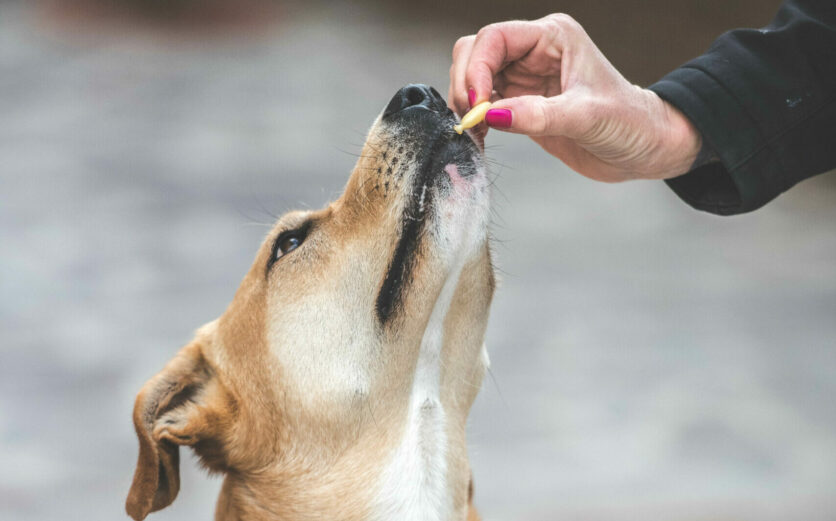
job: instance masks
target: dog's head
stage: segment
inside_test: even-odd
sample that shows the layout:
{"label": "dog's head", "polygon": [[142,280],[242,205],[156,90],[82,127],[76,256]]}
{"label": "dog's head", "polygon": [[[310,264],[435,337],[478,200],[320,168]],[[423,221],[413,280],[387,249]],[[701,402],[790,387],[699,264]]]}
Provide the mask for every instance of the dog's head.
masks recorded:
{"label": "dog's head", "polygon": [[[340,509],[361,512],[372,508],[375,483],[402,436],[416,382],[436,387],[450,437],[458,438],[484,372],[483,338],[494,282],[487,240],[489,185],[479,148],[469,136],[453,133],[454,116],[434,89],[412,84],[400,90],[376,120],[342,196],[322,210],[289,213],[280,218],[259,249],[254,262],[224,315],[207,325],[139,392],[133,414],[140,445],[139,459],[126,509],[137,520],[171,503],[179,490],[178,446],[190,445],[208,468],[254,483],[267,481],[274,490],[339,488]],[[467,473],[465,454],[450,454],[449,472]],[[218,509],[228,508],[222,496]]]}

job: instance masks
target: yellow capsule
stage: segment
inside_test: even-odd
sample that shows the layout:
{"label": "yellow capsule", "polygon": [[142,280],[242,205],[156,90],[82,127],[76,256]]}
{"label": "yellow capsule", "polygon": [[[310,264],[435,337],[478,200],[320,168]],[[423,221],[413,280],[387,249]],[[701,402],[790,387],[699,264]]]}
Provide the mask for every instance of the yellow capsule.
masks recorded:
{"label": "yellow capsule", "polygon": [[476,105],[462,117],[460,124],[454,126],[453,128],[458,134],[462,134],[464,130],[475,126],[484,120],[486,113],[490,108],[492,104],[488,101],[486,101]]}

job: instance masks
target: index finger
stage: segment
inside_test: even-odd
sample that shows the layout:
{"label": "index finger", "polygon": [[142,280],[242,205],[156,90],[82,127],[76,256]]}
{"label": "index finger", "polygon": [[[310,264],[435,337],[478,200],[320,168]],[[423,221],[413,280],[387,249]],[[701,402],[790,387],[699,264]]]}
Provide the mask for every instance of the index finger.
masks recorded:
{"label": "index finger", "polygon": [[465,74],[466,88],[473,88],[476,94],[476,103],[489,100],[493,87],[493,78],[509,64],[523,57],[537,46],[544,34],[544,27],[537,22],[525,21],[510,21],[487,25],[477,33]]}

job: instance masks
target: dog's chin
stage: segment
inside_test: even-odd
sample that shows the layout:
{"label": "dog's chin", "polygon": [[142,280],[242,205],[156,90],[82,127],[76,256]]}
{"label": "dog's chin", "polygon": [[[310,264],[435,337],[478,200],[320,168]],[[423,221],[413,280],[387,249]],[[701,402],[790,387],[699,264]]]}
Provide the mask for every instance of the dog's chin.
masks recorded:
{"label": "dog's chin", "polygon": [[433,226],[436,238],[447,251],[461,251],[470,250],[474,241],[484,241],[489,211],[489,184],[482,150],[469,134],[458,135],[451,130],[455,120],[452,116],[440,120],[434,134],[430,134],[429,138],[434,140],[425,150],[424,162],[416,168],[413,197],[418,199],[418,206],[432,206],[424,209]]}
{"label": "dog's chin", "polygon": [[486,209],[488,184],[483,151],[478,135],[467,132],[458,135],[452,128],[458,122],[451,110],[447,109],[440,112],[421,110],[416,111],[388,129],[389,138],[399,146],[414,151],[414,159],[409,170],[408,181],[404,186],[404,194],[407,199],[407,211],[419,212],[411,217],[422,219],[426,212],[428,218],[438,220],[450,213],[452,203],[462,207],[474,206]]}

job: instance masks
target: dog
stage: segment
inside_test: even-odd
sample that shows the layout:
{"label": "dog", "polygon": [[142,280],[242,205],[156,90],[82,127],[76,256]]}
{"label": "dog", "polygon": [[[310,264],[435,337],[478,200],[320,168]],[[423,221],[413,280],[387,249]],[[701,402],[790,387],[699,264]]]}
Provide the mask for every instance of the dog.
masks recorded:
{"label": "dog", "polygon": [[208,470],[225,474],[216,509],[215,520],[375,520],[422,521],[477,520],[465,434],[466,420],[489,362],[483,342],[495,281],[488,235],[490,188],[479,135],[452,132],[457,119],[435,88],[411,84],[399,90],[375,121],[341,197],[319,211],[291,212],[280,218],[259,248],[255,261],[222,316],[198,329],[195,336],[137,395],[133,415],[140,451],[125,510],[137,521],[173,502],[179,490],[179,446],[190,446]]}

